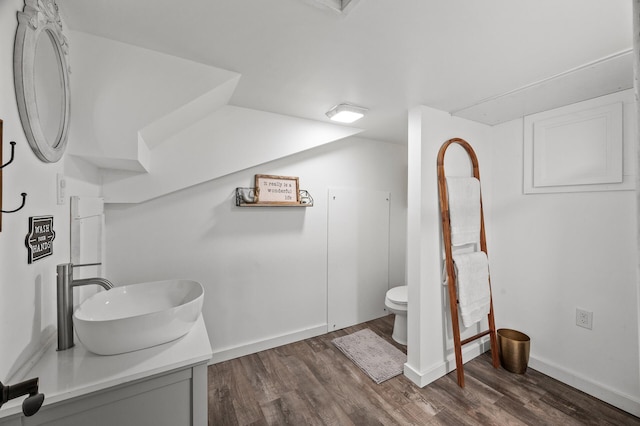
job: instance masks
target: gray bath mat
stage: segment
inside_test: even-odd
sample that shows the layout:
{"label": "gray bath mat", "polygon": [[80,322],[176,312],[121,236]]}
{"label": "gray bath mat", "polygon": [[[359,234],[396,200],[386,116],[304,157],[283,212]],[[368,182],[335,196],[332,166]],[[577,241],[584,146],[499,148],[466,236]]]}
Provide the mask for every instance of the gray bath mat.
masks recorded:
{"label": "gray bath mat", "polygon": [[407,358],[405,354],[388,342],[369,329],[364,329],[349,335],[333,339],[332,343],[339,349],[378,384],[383,382],[402,373],[404,364]]}

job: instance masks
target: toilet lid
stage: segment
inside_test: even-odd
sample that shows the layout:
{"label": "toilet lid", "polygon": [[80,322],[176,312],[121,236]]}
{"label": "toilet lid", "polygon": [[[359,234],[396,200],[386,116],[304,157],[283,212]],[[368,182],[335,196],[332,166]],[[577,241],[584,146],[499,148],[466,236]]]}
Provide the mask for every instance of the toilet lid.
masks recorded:
{"label": "toilet lid", "polygon": [[406,305],[408,302],[408,286],[404,285],[406,286],[401,286],[395,287],[389,290],[386,295],[389,300],[394,303],[402,305]]}

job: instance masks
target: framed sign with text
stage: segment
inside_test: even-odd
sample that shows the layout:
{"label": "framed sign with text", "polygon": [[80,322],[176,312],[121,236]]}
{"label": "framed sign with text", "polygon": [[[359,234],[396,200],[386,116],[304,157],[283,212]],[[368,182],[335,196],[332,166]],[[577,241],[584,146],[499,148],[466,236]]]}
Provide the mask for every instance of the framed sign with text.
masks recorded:
{"label": "framed sign with text", "polygon": [[36,261],[53,254],[53,241],[55,238],[55,233],[53,229],[53,216],[29,217],[29,231],[25,239],[25,243],[28,251],[28,263],[30,264]]}
{"label": "framed sign with text", "polygon": [[299,184],[299,177],[281,176],[255,174],[255,192],[256,204],[271,204],[296,205],[300,205]]}

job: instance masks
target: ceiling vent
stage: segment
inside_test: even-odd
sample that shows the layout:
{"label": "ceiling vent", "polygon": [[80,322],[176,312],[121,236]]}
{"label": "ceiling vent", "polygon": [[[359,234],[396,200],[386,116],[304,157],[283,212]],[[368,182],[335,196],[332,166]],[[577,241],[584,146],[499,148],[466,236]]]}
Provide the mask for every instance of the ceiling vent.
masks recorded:
{"label": "ceiling vent", "polygon": [[342,14],[346,14],[350,12],[359,0],[312,0],[308,2],[318,5],[329,8]]}

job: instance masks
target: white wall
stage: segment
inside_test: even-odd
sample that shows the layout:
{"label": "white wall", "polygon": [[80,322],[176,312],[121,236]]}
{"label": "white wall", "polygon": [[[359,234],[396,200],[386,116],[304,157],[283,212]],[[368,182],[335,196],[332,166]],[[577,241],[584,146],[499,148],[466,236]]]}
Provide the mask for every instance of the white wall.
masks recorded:
{"label": "white wall", "polygon": [[76,158],[80,158],[100,168],[102,177],[102,194],[106,203],[139,203],[238,171],[360,133],[361,129],[319,121],[227,105],[240,78],[239,74],[135,46],[75,31],[72,66],[74,78],[71,93],[75,106],[72,110],[69,151]]}
{"label": "white wall", "polygon": [[[495,127],[493,133],[493,194],[491,240],[490,244],[492,281],[497,326],[521,330],[531,337],[531,367],[548,374],[635,414],[640,415],[640,386],[638,366],[638,315],[636,273],[636,208],[634,191],[621,191],[523,195],[523,120],[516,120]],[[632,90],[627,91],[624,112],[626,150],[624,156],[634,158],[637,138]],[[576,307],[593,312],[593,329],[589,330],[575,326]]]}
{"label": "white wall", "polygon": [[[492,128],[425,107],[411,110],[409,152],[406,147],[353,137],[226,176],[137,205],[107,206],[107,250],[108,276],[118,284],[178,277],[192,278],[204,283],[207,296],[203,311],[215,353],[216,361],[322,332],[326,329],[327,190],[337,185],[391,191],[390,285],[405,282],[405,226],[409,229],[407,279],[410,289],[408,374],[417,384],[426,384],[452,368],[451,344],[443,301],[445,290],[440,284],[441,253],[435,161],[438,148],[448,137],[464,137],[476,148],[480,161],[497,325],[525,331],[532,339],[531,366],[639,415],[640,386],[638,382],[638,314],[635,263],[636,208],[632,191],[522,196],[522,120],[517,120]],[[56,205],[55,177],[58,172],[67,176],[67,195],[99,195],[100,185],[95,168],[69,156],[54,164],[41,163],[30,150],[20,124],[14,95],[12,61],[17,11],[23,8],[22,0],[4,0],[0,5],[0,115],[4,122],[4,154],[8,159],[9,141],[16,140],[16,162],[4,169],[3,208],[11,209],[22,191],[29,193],[26,207],[18,213],[4,215],[0,246],[0,380],[6,382],[55,332],[55,264],[69,262],[69,203]],[[296,175],[315,198],[314,208],[236,208],[233,204],[233,188],[251,185],[255,173]],[[54,255],[28,266],[24,241],[29,216],[53,215],[56,234]],[[594,311],[594,329],[590,331],[575,327],[575,307]],[[472,347],[467,359],[482,349]],[[407,194],[407,166],[409,170],[409,198]],[[70,146],[87,142],[71,140]],[[70,54],[74,65],[73,38]],[[405,221],[407,202],[410,218]]]}
{"label": "white wall", "polygon": [[359,133],[359,129],[323,122],[233,106],[225,105],[194,124],[168,138],[161,144],[150,150],[150,173],[134,174],[124,171],[107,171],[103,181],[103,193],[106,203],[133,203],[142,202],[241,170],[281,158]]}
{"label": "white wall", "polygon": [[[442,258],[441,231],[437,197],[436,153],[445,140],[455,136],[464,138],[473,145],[479,158],[496,322],[497,328],[513,328],[531,336],[531,367],[636,415],[640,415],[640,390],[638,326],[638,287],[636,281],[636,208],[634,191],[616,191],[523,195],[523,120],[519,119],[493,127],[473,123],[427,107],[416,107],[409,114],[409,151],[407,280],[409,285],[409,351],[404,373],[417,384],[424,386],[454,368],[450,336],[449,313],[445,306],[444,287],[440,286]],[[621,95],[624,101],[625,174],[634,163],[637,135],[633,94],[629,90]],[[575,326],[576,307],[593,312],[593,331]],[[446,174],[459,174],[465,167],[459,158],[452,158]],[[471,344],[465,346],[465,363],[483,349]]]}
{"label": "white wall", "polygon": [[[330,187],[350,187],[391,191],[390,284],[404,284],[406,189],[406,147],[372,140],[350,138],[226,176],[134,206],[112,205],[107,210],[107,277],[119,284],[176,277],[195,278],[205,285],[207,293],[204,314],[217,359],[223,359],[326,331],[327,239],[327,194]],[[43,164],[32,153],[21,128],[14,96],[12,62],[14,37],[17,24],[16,13],[24,5],[21,0],[0,3],[0,52],[4,58],[0,80],[3,96],[0,100],[0,118],[4,119],[5,159],[10,139],[18,142],[15,162],[4,170],[4,206],[7,210],[20,201],[20,192],[28,192],[27,206],[20,212],[3,217],[3,231],[0,235],[0,378],[4,383],[55,335],[56,317],[55,270],[56,264],[69,262],[69,197],[75,195],[100,196],[102,187],[101,176],[95,166],[74,155],[66,155],[56,164]],[[233,191],[236,186],[251,186],[256,172],[300,176],[302,188],[309,190],[315,199],[315,206],[308,208],[236,208],[233,202]],[[24,242],[29,216],[53,214],[56,234],[54,255],[27,266]],[[86,129],[91,120],[72,120],[82,115],[72,115],[70,148],[77,152],[94,149],[104,135],[94,135]],[[81,33],[65,32],[70,39],[70,63],[80,74],[88,58],[73,45],[83,46],[89,37]],[[64,205],[56,205],[56,176],[60,172],[67,180],[67,198]],[[91,90],[90,79],[75,79],[71,74],[72,94],[84,89]],[[92,111],[85,98],[72,96],[72,110]],[[183,172],[188,173],[189,165],[186,160]]]}
{"label": "white wall", "polygon": [[[404,284],[406,180],[406,147],[351,137],[361,129],[225,105],[167,136],[162,142],[149,147],[147,173],[133,174],[120,160],[135,156],[136,132],[147,124],[149,112],[139,111],[149,99],[166,104],[147,84],[134,85],[148,69],[158,70],[157,62],[169,64],[151,80],[189,82],[179,69],[193,65],[198,74],[203,66],[114,41],[75,32],[78,55],[74,67],[80,76],[73,90],[79,104],[78,123],[71,133],[83,139],[70,147],[74,155],[111,170],[102,170],[102,194],[108,204],[106,219],[108,277],[118,285],[143,281],[180,277],[199,280],[206,288],[204,314],[217,361],[327,331],[327,188],[339,186],[392,191],[391,284]],[[237,186],[252,186],[255,173],[299,175],[302,188],[309,190],[317,202],[312,208],[235,208],[232,193]],[[105,131],[113,122],[115,116],[117,130]],[[124,68],[113,73],[103,71],[120,67]],[[117,117],[128,116],[121,124]],[[132,207],[117,203],[136,203]]]}
{"label": "white wall", "polygon": [[[13,81],[13,51],[18,11],[23,9],[25,3],[20,0],[8,0],[0,2],[0,83],[0,118],[4,120],[3,156],[6,162],[9,158],[11,141],[17,142],[15,162],[3,169],[3,209],[10,210],[19,206],[21,192],[27,192],[26,206],[18,212],[11,214],[3,214],[0,236],[0,381],[11,384],[11,376],[55,333],[56,319],[56,264],[69,262],[69,200],[63,205],[56,205],[56,173],[68,173],[67,186],[68,195],[76,194],[97,195],[99,189],[92,179],[96,178],[95,171],[88,170],[80,163],[69,164],[66,157],[54,164],[46,164],[37,159],[29,147],[19,119]],[[53,214],[56,237],[53,244],[53,255],[31,264],[27,264],[27,252],[24,241],[28,231],[28,217]]]}
{"label": "white wall", "polygon": [[[442,264],[443,254],[437,184],[436,160],[439,149],[446,140],[457,137],[467,140],[473,147],[479,159],[483,201],[489,205],[491,200],[492,159],[491,154],[491,127],[464,119],[451,116],[445,112],[421,106],[411,110],[409,116],[409,138],[407,246],[407,280],[409,287],[408,322],[408,358],[404,373],[418,385],[424,386],[455,368],[452,339],[448,317],[450,312],[445,308],[446,287],[442,286]],[[447,175],[470,176],[471,172],[468,157],[463,149],[455,145],[446,151],[445,164]],[[484,351],[477,342],[465,346],[464,358],[465,362]],[[489,212],[485,209],[487,217],[485,221],[487,228],[488,251],[491,259],[492,251],[490,234],[491,224]],[[463,336],[468,337],[480,331],[477,326],[469,328]]]}
{"label": "white wall", "polygon": [[[108,205],[106,210],[107,242],[107,258],[110,278],[118,285],[136,282],[180,277],[194,279],[202,283],[206,291],[203,313],[214,351],[214,362],[275,345],[326,332],[327,298],[327,196],[329,187],[349,187],[391,191],[390,284],[395,285],[404,283],[406,180],[406,146],[352,137],[227,176],[137,205]],[[310,191],[316,205],[306,208],[235,207],[234,192],[236,187],[252,186],[254,175],[258,173],[299,176],[301,188]]]}
{"label": "white wall", "polygon": [[[71,138],[69,152],[89,157],[138,161],[144,164],[145,160],[139,151],[161,142],[166,137],[202,118],[227,102],[240,76],[235,73],[165,54],[80,32],[69,32],[75,42],[69,48],[74,54],[71,64],[72,76],[72,99],[77,108],[72,109],[74,124],[70,131]],[[190,109],[187,117],[181,117],[171,114],[198,99],[209,97],[213,92],[215,96],[203,105]],[[142,130],[164,121],[171,121],[169,125],[163,124],[160,138]],[[144,137],[143,148],[137,142]],[[215,94],[222,87],[222,93]]]}

